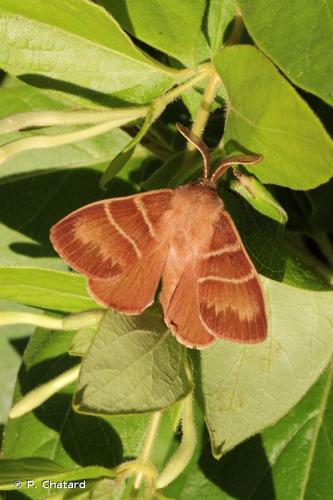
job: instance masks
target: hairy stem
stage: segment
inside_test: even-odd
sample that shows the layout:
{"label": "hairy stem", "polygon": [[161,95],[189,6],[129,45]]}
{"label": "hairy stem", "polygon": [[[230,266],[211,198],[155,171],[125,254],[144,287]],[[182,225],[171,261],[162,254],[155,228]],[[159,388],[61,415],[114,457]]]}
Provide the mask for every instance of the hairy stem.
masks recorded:
{"label": "hairy stem", "polygon": [[[203,96],[195,119],[191,130],[193,134],[199,138],[201,138],[209,117],[212,105],[214,101],[219,87],[221,83],[221,79],[214,69],[212,70],[210,79],[208,83]],[[196,148],[192,143],[188,143],[188,150],[192,151]]]}
{"label": "hairy stem", "polygon": [[80,365],[78,365],[46,383],[34,389],[24,396],[18,403],[14,405],[9,414],[9,417],[13,419],[21,416],[29,412],[40,405],[57,392],[67,385],[73,382],[78,378],[80,367]]}
{"label": "hairy stem", "polygon": [[181,443],[178,448],[161,473],[157,481],[157,488],[160,489],[165,487],[180,475],[189,463],[193,455],[197,441],[196,430],[193,417],[193,399],[192,394],[189,394],[183,402],[182,427],[183,431]]}
{"label": "hairy stem", "polygon": [[182,94],[186,90],[192,87],[197,83],[209,77],[212,70],[212,65],[210,64],[202,65],[199,72],[188,80],[181,84],[176,87],[160,97],[156,98],[157,101],[161,101],[166,105],[170,103]]}
{"label": "hairy stem", "polygon": [[[144,440],[143,446],[138,458],[136,461],[142,465],[146,465],[149,461],[150,456],[153,448],[154,443],[158,430],[162,414],[162,411],[157,411],[152,414]],[[143,477],[143,473],[141,471],[137,474],[134,486],[135,489],[139,489]]]}
{"label": "hairy stem", "polygon": [[81,141],[104,133],[124,125],[134,119],[124,118],[113,119],[78,131],[63,134],[48,136],[42,135],[38,136],[26,137],[4,145],[0,150],[0,164],[19,153],[33,149],[40,149],[63,145]]}
{"label": "hairy stem", "polygon": [[112,120],[124,119],[133,120],[145,116],[148,110],[148,106],[125,108],[102,110],[82,110],[72,111],[68,110],[62,111],[41,111],[17,113],[0,120],[0,134],[8,133],[31,127],[43,127],[59,125],[76,125],[94,123],[100,123]]}
{"label": "hairy stem", "polygon": [[97,310],[93,309],[79,313],[73,314],[60,318],[40,314],[12,311],[6,311],[0,312],[0,326],[16,324],[30,324],[39,327],[55,330],[77,330],[84,327],[90,327],[98,325],[104,314],[104,310]]}

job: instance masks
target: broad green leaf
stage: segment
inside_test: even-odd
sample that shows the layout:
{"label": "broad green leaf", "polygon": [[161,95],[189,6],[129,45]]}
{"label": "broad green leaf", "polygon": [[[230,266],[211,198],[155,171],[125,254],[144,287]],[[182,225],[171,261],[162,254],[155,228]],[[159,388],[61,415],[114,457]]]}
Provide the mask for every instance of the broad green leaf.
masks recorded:
{"label": "broad green leaf", "polygon": [[84,479],[103,477],[107,476],[112,477],[112,471],[104,467],[95,466],[91,466],[79,468],[66,468],[61,466],[50,460],[44,458],[30,457],[15,460],[11,459],[0,459],[0,490],[12,490],[17,489],[14,484],[16,480],[22,481],[22,489],[32,487],[32,483],[26,483],[33,480],[35,487],[43,488],[42,482],[46,480],[55,481],[78,481]]}
{"label": "broad green leaf", "polygon": [[287,0],[281,0],[277,2],[273,0],[240,0],[239,5],[243,15],[246,26],[258,46],[277,64],[293,83],[304,89],[317,95],[333,106],[333,93],[331,77],[331,67],[333,51],[333,35],[332,14],[333,4],[332,0],[319,2],[315,0],[295,0],[291,2]]}
{"label": "broad green leaf", "polygon": [[[104,163],[115,157],[130,141],[130,136],[120,129],[116,129],[98,136],[75,143],[46,149],[37,149],[23,152],[0,165],[0,184],[12,181],[12,176],[20,174],[31,175],[48,169],[66,167],[71,168]],[[41,111],[66,110],[73,108],[70,100],[52,95],[46,91],[23,84],[17,86],[0,89],[0,98],[1,102],[0,117],[3,118],[15,113],[34,111]],[[0,137],[0,144],[4,144],[13,140],[34,135],[38,135],[71,132],[79,129],[73,126],[39,129],[35,131],[5,134]]]}
{"label": "broad green leaf", "polygon": [[5,300],[11,300],[19,303],[36,307],[58,311],[71,312],[78,312],[98,307],[95,301],[88,296],[84,278],[78,274],[71,272],[61,272],[47,269],[11,267],[0,267],[0,299]]}
{"label": "broad green leaf", "polygon": [[323,374],[299,403],[283,418],[273,426],[268,428],[260,435],[256,435],[227,453],[219,460],[215,460],[211,455],[208,442],[201,425],[198,426],[199,436],[197,455],[190,465],[166,490],[167,494],[181,500],[195,497],[199,489],[202,497],[212,500],[248,499],[265,500],[274,498],[286,500],[322,498],[326,500],[331,499],[332,456],[329,447],[332,431],[332,425],[329,416],[333,402],[332,393],[331,369]]}
{"label": "broad green leaf", "polygon": [[[79,415],[72,410],[72,398],[73,386],[67,386],[60,393],[56,394],[34,411],[7,423],[3,450],[5,459],[15,459],[29,457],[37,457],[49,459],[68,469],[93,465],[111,468],[122,462],[123,458],[137,455],[147,422],[147,416],[102,418]],[[73,333],[67,332],[54,332],[38,329],[31,339],[25,352],[22,366],[20,370],[15,394],[14,403],[21,399],[22,395],[41,384],[47,382],[72,366],[77,362],[77,358],[72,358],[66,354],[73,340]],[[38,498],[45,498],[45,489],[43,495]]]}
{"label": "broad green leaf", "polygon": [[[331,444],[333,432],[331,415],[333,408],[332,365],[327,370],[298,405],[282,420],[264,432],[262,438],[271,469],[271,475],[274,482],[274,488],[277,498],[283,498],[287,500],[298,498],[306,500],[311,500],[316,497],[325,500],[330,500],[333,469],[333,460],[331,450]],[[265,477],[256,491],[257,498],[263,498],[268,486]],[[292,474],[293,481],[289,481]]]}
{"label": "broad green leaf", "polygon": [[74,402],[74,406],[79,412],[94,414],[118,414],[141,413],[167,408],[187,395],[192,390],[192,384],[185,369],[186,355],[185,349],[170,333],[159,314],[148,311],[139,316],[126,316],[110,310],[104,317],[85,357],[82,364]]}
{"label": "broad green leaf", "polygon": [[287,413],[303,396],[324,369],[331,358],[333,350],[333,292],[316,292],[300,290],[265,279],[263,283],[269,311],[269,335],[265,342],[255,345],[243,345],[222,341],[201,352],[201,389],[203,397],[205,415],[211,438],[214,455],[218,457],[249,437],[263,430],[274,423]]}
{"label": "broad green leaf", "polygon": [[333,144],[319,120],[288,82],[283,77],[269,60],[253,46],[233,46],[222,49],[216,56],[215,63],[226,89],[228,96],[228,114],[224,138],[224,142],[228,155],[235,152],[249,151],[263,155],[264,159],[259,165],[247,168],[263,182],[276,184],[296,189],[308,189],[313,188],[327,181],[333,174],[332,156]]}
{"label": "broad green leaf", "polygon": [[144,0],[123,0],[116,2],[109,0],[99,0],[98,2],[108,10],[126,31],[155,48],[160,50],[182,62],[186,66],[195,66],[196,62],[196,50],[198,38],[200,32],[205,6],[205,0],[183,0],[180,3],[175,0],[151,0],[148,2]]}
{"label": "broad green leaf", "polygon": [[[67,91],[71,92],[71,85],[85,87],[99,92],[115,95],[131,102],[148,102],[174,83],[177,76],[177,71],[162,65],[147,56],[137,48],[116,22],[106,11],[95,4],[86,0],[28,0],[14,3],[10,0],[0,0],[0,41],[2,48],[0,59],[0,67],[12,74],[28,77],[31,82],[35,81],[44,82],[44,86],[50,85],[50,78],[54,86],[63,91],[67,83]],[[44,78],[30,78],[33,74]]]}

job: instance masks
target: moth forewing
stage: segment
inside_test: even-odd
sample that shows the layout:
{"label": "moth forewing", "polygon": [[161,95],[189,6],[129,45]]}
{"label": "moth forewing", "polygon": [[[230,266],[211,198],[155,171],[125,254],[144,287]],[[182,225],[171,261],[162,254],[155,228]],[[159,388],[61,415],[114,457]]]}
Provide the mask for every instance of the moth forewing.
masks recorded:
{"label": "moth forewing", "polygon": [[196,183],[173,189],[162,189],[125,197],[105,200],[90,204],[73,212],[56,224],[51,230],[51,240],[55,249],[72,268],[86,276],[88,283],[88,291],[98,303],[128,314],[138,314],[152,304],[161,278],[162,285],[160,298],[166,324],[181,343],[188,347],[204,348],[220,338],[236,342],[256,343],[264,340],[267,334],[267,318],[264,296],[257,273],[246,251],[230,215],[224,210],[223,203],[215,189],[216,182],[229,166],[236,163],[253,164],[260,160],[260,155],[226,158],[209,179],[210,162],[207,147],[184,127],[179,127],[183,135],[196,146],[202,155],[205,167],[203,178]]}

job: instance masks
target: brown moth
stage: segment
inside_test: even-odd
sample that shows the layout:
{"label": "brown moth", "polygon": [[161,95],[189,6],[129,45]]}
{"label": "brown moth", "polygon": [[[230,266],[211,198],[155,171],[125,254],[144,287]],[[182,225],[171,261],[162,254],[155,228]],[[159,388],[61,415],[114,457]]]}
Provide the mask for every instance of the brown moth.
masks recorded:
{"label": "brown moth", "polygon": [[177,125],[181,133],[198,148],[203,158],[204,176],[196,182],[173,189],[161,189],[119,198],[105,200],[90,204],[73,212],[56,224],[51,230],[51,240],[55,249],[72,268],[86,276],[89,292],[98,303],[127,314],[139,314],[152,304],[161,278],[162,284],[160,299],[166,324],[181,343],[188,347],[201,349],[220,339],[243,343],[256,343],[264,340],[267,335],[267,318],[264,296],[257,272],[249,257],[233,222],[216,190],[217,181],[232,164],[254,164],[262,160],[261,155],[227,157],[209,178],[210,160],[205,144],[184,127]]}

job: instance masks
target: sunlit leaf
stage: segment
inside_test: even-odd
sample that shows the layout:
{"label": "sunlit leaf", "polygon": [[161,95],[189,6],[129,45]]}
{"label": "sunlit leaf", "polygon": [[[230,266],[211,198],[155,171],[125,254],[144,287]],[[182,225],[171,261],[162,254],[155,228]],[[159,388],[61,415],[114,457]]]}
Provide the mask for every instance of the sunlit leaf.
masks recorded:
{"label": "sunlit leaf", "polygon": [[179,60],[186,66],[195,66],[196,60],[196,47],[205,8],[205,0],[182,0],[182,3],[175,0],[164,0],[162,4],[159,0],[127,0],[115,2],[111,0],[99,0],[99,3],[107,8],[124,29],[132,34],[137,38]]}
{"label": "sunlit leaf", "polygon": [[98,307],[95,301],[88,295],[85,284],[85,279],[80,275],[75,273],[54,271],[53,270],[33,268],[26,268],[0,267],[0,299],[5,300],[11,300],[23,304],[53,310],[68,312],[77,312]]}
{"label": "sunlit leaf", "polygon": [[324,369],[331,358],[333,350],[333,292],[318,292],[306,291],[290,287],[268,280],[264,280],[264,287],[269,310],[269,334],[266,341],[257,345],[243,345],[221,341],[201,353],[201,384],[206,418],[211,438],[214,455],[219,456],[242,441],[271,425],[288,412],[303,396]]}
{"label": "sunlit leaf", "polygon": [[327,181],[333,174],[333,166],[332,162],[333,144],[320,121],[295,90],[285,79],[268,59],[253,46],[233,46],[222,49],[215,58],[216,67],[226,88],[228,96],[228,115],[224,138],[225,147],[228,154],[247,151],[263,155],[264,159],[260,164],[247,168],[263,182],[276,184],[296,189],[308,189],[313,188]]}
{"label": "sunlit leaf", "polygon": [[258,46],[264,50],[267,54],[296,85],[317,95],[333,106],[333,91],[330,77],[333,49],[332,4],[331,0],[320,2],[316,0],[281,0],[277,2],[273,0],[240,0],[239,4],[247,27]]}
{"label": "sunlit leaf", "polygon": [[137,48],[112,17],[94,3],[83,0],[59,0],[55,3],[51,0],[29,0],[14,3],[10,0],[0,0],[0,41],[2,48],[0,59],[0,66],[11,74],[23,76],[32,83],[34,82],[62,90],[79,91],[79,87],[85,87],[103,93],[116,95],[121,98],[133,102],[146,102],[172,84],[176,77],[177,71],[162,65],[145,55]]}

